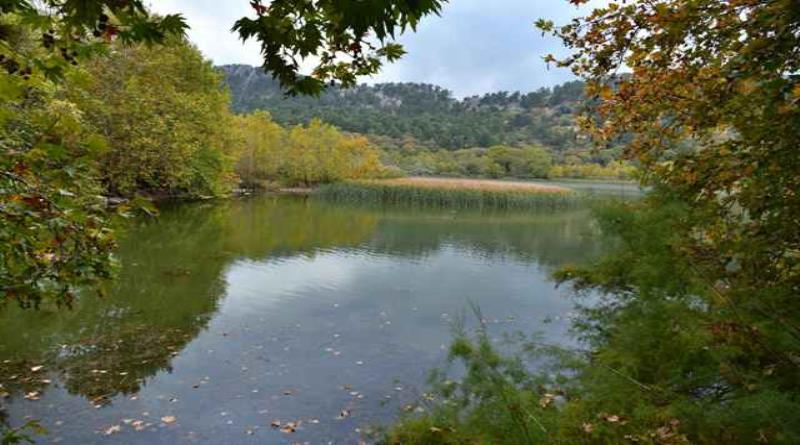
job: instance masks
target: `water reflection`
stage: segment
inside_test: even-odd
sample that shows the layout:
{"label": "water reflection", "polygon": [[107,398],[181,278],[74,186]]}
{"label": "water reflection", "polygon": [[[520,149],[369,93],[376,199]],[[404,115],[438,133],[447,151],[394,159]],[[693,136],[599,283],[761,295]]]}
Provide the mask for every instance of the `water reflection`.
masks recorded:
{"label": "water reflection", "polygon": [[[79,444],[98,439],[105,426],[141,417],[143,429],[156,435],[130,437],[125,443],[165,443],[177,440],[213,441],[229,434],[233,424],[241,434],[287,441],[353,437],[355,425],[389,417],[414,394],[394,394],[394,378],[421,384],[426,369],[442,357],[441,346],[448,342],[448,324],[468,300],[478,302],[485,311],[517,330],[545,329],[554,339],[563,336],[563,324],[541,325],[543,318],[564,316],[570,306],[557,294],[547,276],[552,267],[598,254],[587,211],[506,214],[341,207],[302,198],[259,197],[246,200],[186,205],[165,209],[158,221],[139,221],[125,236],[118,252],[124,268],[106,299],[86,294],[71,312],[49,309],[33,312],[9,308],[0,317],[0,394],[13,420],[31,416],[48,421],[55,437]],[[267,417],[299,418],[313,415],[320,421],[291,439],[269,429]],[[335,414],[357,406],[367,415],[335,420]],[[159,421],[159,412],[176,416],[183,424],[172,428]],[[78,412],[83,413],[80,422],[60,423]],[[217,418],[237,414],[235,423]]]}

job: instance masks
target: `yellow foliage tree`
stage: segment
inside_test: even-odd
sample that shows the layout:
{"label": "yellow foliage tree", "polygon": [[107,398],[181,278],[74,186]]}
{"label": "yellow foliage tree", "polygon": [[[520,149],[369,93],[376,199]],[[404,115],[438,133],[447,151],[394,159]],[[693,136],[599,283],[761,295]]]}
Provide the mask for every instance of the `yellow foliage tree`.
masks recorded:
{"label": "yellow foliage tree", "polygon": [[245,186],[259,187],[270,181],[278,181],[290,186],[299,185],[310,186],[347,179],[365,178],[379,176],[384,169],[379,160],[379,153],[365,137],[346,134],[334,127],[314,119],[307,127],[298,126],[285,130],[272,121],[267,112],[252,113],[235,118],[238,158],[236,170]]}
{"label": "yellow foliage tree", "polygon": [[249,187],[263,187],[265,183],[278,177],[282,166],[282,160],[286,151],[286,131],[272,120],[268,112],[258,111],[247,115],[239,115],[234,118],[234,129],[237,146],[237,161],[235,170],[244,186]]}

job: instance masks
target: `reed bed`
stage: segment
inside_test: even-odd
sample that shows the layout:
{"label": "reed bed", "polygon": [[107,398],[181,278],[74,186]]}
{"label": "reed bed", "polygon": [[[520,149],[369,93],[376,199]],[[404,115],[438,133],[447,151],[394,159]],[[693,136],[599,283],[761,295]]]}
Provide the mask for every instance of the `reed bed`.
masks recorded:
{"label": "reed bed", "polygon": [[317,191],[316,195],[329,201],[367,203],[396,204],[462,208],[500,208],[504,209],[545,208],[559,208],[574,205],[580,197],[576,192],[561,187],[522,182],[464,179],[434,178],[421,178],[411,177],[382,180],[355,180],[325,185]]}

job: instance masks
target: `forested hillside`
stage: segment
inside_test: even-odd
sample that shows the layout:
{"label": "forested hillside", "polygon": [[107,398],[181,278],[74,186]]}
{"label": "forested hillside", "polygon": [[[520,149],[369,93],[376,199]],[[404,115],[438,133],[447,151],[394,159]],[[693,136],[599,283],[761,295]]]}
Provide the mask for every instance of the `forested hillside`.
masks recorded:
{"label": "forested hillside", "polygon": [[551,89],[545,88],[529,93],[499,92],[459,99],[455,98],[450,91],[434,85],[415,83],[391,83],[372,85],[360,85],[351,89],[329,88],[318,98],[305,96],[287,97],[276,82],[258,68],[245,65],[226,65],[221,67],[230,88],[235,111],[244,112],[260,109],[268,110],[277,123],[284,124],[308,123],[315,117],[348,131],[391,138],[386,143],[402,144],[410,142],[432,148],[454,149],[500,145],[543,145],[558,153],[577,148],[582,144],[577,140],[572,115],[581,107],[583,95],[583,82],[569,82]]}

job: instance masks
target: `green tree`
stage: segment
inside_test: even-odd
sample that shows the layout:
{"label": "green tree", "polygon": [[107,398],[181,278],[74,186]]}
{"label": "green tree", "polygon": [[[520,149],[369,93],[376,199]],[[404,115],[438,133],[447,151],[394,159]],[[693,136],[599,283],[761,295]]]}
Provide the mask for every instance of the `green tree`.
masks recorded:
{"label": "green tree", "polygon": [[522,148],[522,167],[519,172],[520,177],[525,177],[544,178],[548,177],[549,171],[552,165],[552,159],[550,153],[542,147],[538,146],[530,146]]}
{"label": "green tree", "polygon": [[243,185],[250,187],[263,187],[266,181],[275,180],[279,177],[283,163],[283,159],[286,155],[286,133],[282,127],[272,121],[270,115],[265,112],[255,112],[250,114],[235,116],[233,125],[238,139],[237,144],[238,148],[236,168],[236,172]]}
{"label": "green tree", "polygon": [[159,42],[169,35],[181,35],[186,27],[180,16],[150,17],[140,1],[46,2],[42,4],[16,0],[0,2],[0,305],[13,300],[25,306],[37,305],[47,297],[63,304],[70,304],[78,287],[92,285],[112,274],[113,262],[110,253],[114,246],[106,205],[101,197],[102,189],[96,178],[96,157],[106,146],[101,137],[83,128],[83,114],[71,103],[60,98],[60,79],[79,61],[103,51],[108,40]]}
{"label": "green tree", "polygon": [[345,135],[334,127],[314,119],[307,127],[297,126],[289,130],[285,160],[281,169],[285,175],[284,180],[290,184],[300,184],[308,186],[345,179],[364,178],[379,175],[382,169],[378,152],[365,137]]}
{"label": "green tree", "polygon": [[86,124],[104,135],[109,147],[100,157],[100,178],[110,193],[125,196],[137,194],[193,197],[220,194],[229,191],[235,180],[232,169],[233,139],[230,131],[233,121],[228,109],[229,99],[218,74],[193,46],[179,39],[175,39],[159,47],[113,45],[110,54],[92,59],[71,75],[67,95],[83,112]]}
{"label": "green tree", "polygon": [[[602,396],[613,392],[611,383],[603,383],[598,371],[587,372],[587,392],[596,394],[579,411],[586,419],[612,407],[643,427],[672,429],[669,418],[688,441],[700,443],[794,443],[800,439],[798,408],[800,361],[800,254],[800,198],[796,192],[800,187],[800,78],[796,75],[800,67],[800,12],[795,1],[710,1],[661,0],[629,3],[613,1],[581,20],[558,28],[543,20],[538,26],[559,36],[574,50],[572,57],[558,62],[586,79],[597,104],[579,123],[601,144],[622,142],[627,156],[641,165],[644,183],[656,189],[651,199],[607,217],[607,228],[623,240],[623,249],[594,267],[564,272],[581,289],[598,289],[616,297],[593,311],[586,322],[595,348],[594,368],[613,368],[644,386],[621,391],[604,403]],[[648,225],[659,227],[660,237],[642,230]],[[649,391],[651,395],[635,402],[629,398]]]}
{"label": "green tree", "polygon": [[[466,363],[466,377],[458,384],[441,387],[439,393],[450,402],[426,416],[405,422],[388,437],[406,443],[470,443],[475,442],[532,443],[531,436],[552,443],[746,444],[761,443],[792,444],[800,442],[800,266],[800,203],[796,190],[800,189],[800,79],[797,75],[800,68],[800,8],[789,0],[658,0],[629,2],[616,0],[560,28],[543,19],[538,26],[559,36],[574,53],[564,61],[548,58],[585,78],[594,105],[579,122],[601,145],[622,144],[628,158],[640,165],[643,182],[653,189],[645,200],[606,207],[598,213],[601,228],[614,239],[611,254],[587,266],[565,268],[557,276],[592,296],[573,325],[588,349],[560,358],[558,367],[533,376],[496,354],[484,334],[475,341],[456,340],[451,354]],[[529,349],[549,349],[534,342]]]}

